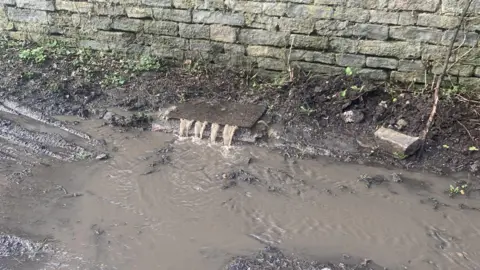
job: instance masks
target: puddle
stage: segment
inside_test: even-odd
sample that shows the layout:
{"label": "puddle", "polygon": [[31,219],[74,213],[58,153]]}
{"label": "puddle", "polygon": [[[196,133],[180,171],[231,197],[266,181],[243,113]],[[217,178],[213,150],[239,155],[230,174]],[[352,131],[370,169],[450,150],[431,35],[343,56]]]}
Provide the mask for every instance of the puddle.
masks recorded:
{"label": "puddle", "polygon": [[[267,244],[281,248],[287,258],[294,253],[319,262],[342,255],[371,260],[377,264],[392,269],[480,269],[480,213],[455,207],[461,203],[473,208],[480,208],[480,201],[463,197],[451,198],[445,192],[452,180],[425,174],[396,171],[357,165],[335,163],[327,159],[293,161],[267,149],[245,145],[226,147],[220,142],[212,144],[209,139],[178,138],[169,134],[157,132],[114,132],[110,127],[99,125],[100,121],[79,122],[76,128],[96,138],[107,141],[111,157],[105,160],[88,160],[66,163],[52,160],[47,166],[34,166],[21,183],[5,183],[0,186],[0,226],[52,237],[66,252],[64,263],[57,261],[46,269],[73,269],[70,262],[74,257],[83,263],[84,269],[196,269],[200,270],[225,269],[233,257],[255,254]],[[367,187],[361,176],[365,179],[385,178]],[[248,265],[255,262],[238,258],[233,263]],[[399,174],[404,181],[391,180],[393,173]]]}

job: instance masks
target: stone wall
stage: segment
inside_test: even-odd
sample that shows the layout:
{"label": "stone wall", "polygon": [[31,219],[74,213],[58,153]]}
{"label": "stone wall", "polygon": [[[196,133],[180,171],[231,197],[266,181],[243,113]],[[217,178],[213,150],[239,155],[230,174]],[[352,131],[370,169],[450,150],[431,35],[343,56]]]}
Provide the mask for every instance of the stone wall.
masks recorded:
{"label": "stone wall", "polygon": [[[99,50],[119,50],[152,54],[181,60],[202,58],[218,64],[256,67],[267,70],[284,71],[289,67],[326,74],[343,72],[347,66],[368,77],[380,80],[389,79],[408,82],[414,80],[419,83],[440,72],[443,59],[466,0],[260,0],[256,1],[224,0],[0,0],[0,30],[8,34],[11,38],[41,40],[47,38],[60,39],[74,46],[88,47]],[[480,50],[478,44],[480,29],[480,0],[475,0],[456,43],[458,48],[451,60],[456,65],[449,70],[450,78],[454,83],[476,86],[480,86]]]}

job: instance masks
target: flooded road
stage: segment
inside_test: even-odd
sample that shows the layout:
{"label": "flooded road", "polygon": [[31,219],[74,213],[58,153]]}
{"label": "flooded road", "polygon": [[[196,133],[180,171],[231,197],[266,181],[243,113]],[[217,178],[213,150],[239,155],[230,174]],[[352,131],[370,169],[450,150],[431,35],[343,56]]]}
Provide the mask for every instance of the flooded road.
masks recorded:
{"label": "flooded road", "polygon": [[87,160],[71,162],[51,161],[44,165],[33,167],[17,181],[11,181],[12,172],[19,168],[18,162],[9,163],[1,170],[0,201],[0,232],[23,235],[40,242],[48,237],[59,251],[39,263],[28,264],[0,258],[1,269],[55,269],[154,269],[175,270],[194,269],[201,270],[224,269],[232,257],[251,254],[269,244],[311,259],[328,261],[344,256],[367,259],[389,269],[480,269],[480,218],[478,194],[450,198],[446,192],[455,179],[468,180],[466,175],[457,175],[457,179],[436,177],[432,175],[337,163],[327,159],[307,160],[286,159],[274,151],[249,145],[226,147],[219,141],[213,145],[206,139],[179,138],[169,134],[146,132],[117,132],[97,121],[84,121],[75,127],[105,142],[111,157],[105,160]]}

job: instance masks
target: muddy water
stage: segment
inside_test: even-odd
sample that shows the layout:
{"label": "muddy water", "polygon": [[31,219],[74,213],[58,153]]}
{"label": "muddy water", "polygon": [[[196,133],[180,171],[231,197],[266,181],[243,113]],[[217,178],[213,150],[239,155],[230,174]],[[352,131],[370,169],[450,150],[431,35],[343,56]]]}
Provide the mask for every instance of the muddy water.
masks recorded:
{"label": "muddy water", "polygon": [[[402,173],[403,183],[390,181],[374,183],[368,189],[364,181],[357,181],[360,175],[382,175],[389,179],[393,172],[384,169],[333,163],[329,160],[301,161],[286,160],[268,149],[249,146],[224,147],[222,143],[212,144],[207,140],[179,138],[160,133],[125,133],[115,132],[97,122],[83,122],[78,128],[97,138],[105,138],[113,156],[105,161],[88,161],[69,163],[53,163],[47,168],[35,168],[24,184],[29,188],[10,187],[8,199],[1,199],[0,215],[7,217],[0,226],[19,229],[38,235],[47,235],[58,241],[65,253],[42,266],[51,269],[187,269],[209,270],[222,268],[232,256],[249,254],[269,243],[314,259],[330,259],[346,254],[369,259],[391,269],[480,269],[480,212],[459,209],[459,203],[480,208],[480,203],[477,199],[449,198],[445,192],[452,180],[418,173]],[[82,195],[64,197],[64,193]]]}

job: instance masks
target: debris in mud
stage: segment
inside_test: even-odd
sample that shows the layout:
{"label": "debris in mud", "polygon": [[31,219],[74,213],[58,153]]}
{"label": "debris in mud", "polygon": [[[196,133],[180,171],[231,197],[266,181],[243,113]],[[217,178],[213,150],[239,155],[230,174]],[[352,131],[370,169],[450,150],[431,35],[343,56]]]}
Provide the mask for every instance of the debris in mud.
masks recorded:
{"label": "debris in mud", "polygon": [[250,184],[254,184],[259,183],[259,179],[258,178],[243,170],[239,170],[237,171],[233,171],[221,174],[221,179],[225,180],[222,186],[222,189],[226,189],[231,188],[237,185],[238,182],[244,182]]}
{"label": "debris in mud", "polygon": [[394,172],[394,173],[391,174],[392,182],[397,183],[402,183],[403,181],[402,176],[401,178],[400,174],[398,174]]}
{"label": "debris in mud", "polygon": [[387,181],[384,176],[380,175],[370,176],[366,174],[363,174],[359,177],[358,181],[363,182],[365,182],[365,184],[367,188],[371,188],[372,185],[379,185],[386,181]]}
{"label": "debris in mud", "polygon": [[4,234],[0,234],[0,258],[5,257],[14,257],[27,259],[31,260],[48,253],[54,253],[53,249],[49,246],[46,239],[42,242],[34,242],[30,240],[21,238],[13,235]]}
{"label": "debris in mud", "polygon": [[95,159],[98,160],[105,160],[109,158],[109,155],[105,153],[104,153],[97,155]]}
{"label": "debris in mud", "polygon": [[394,155],[395,158],[403,159],[411,155],[417,151],[420,146],[421,141],[419,137],[413,137],[399,132],[388,128],[380,127],[375,133],[375,137],[380,147],[386,152]]}
{"label": "debris in mud", "polygon": [[356,264],[341,262],[336,263],[330,262],[324,262],[304,260],[293,255],[286,255],[279,249],[268,245],[266,248],[251,256],[240,256],[235,258],[230,262],[229,262],[225,268],[227,270],[280,270],[285,269],[308,270],[356,270],[383,269],[383,268],[376,266],[369,260],[364,260],[363,262]]}
{"label": "debris in mud", "polygon": [[342,114],[342,119],[343,119],[345,123],[357,123],[361,122],[364,118],[364,114],[360,111],[356,110],[350,110],[343,113]]}
{"label": "debris in mud", "polygon": [[151,124],[152,118],[147,114],[142,112],[134,113],[129,113],[125,116],[110,111],[106,111],[102,118],[108,125],[118,127],[128,128],[130,127],[147,129]]}

